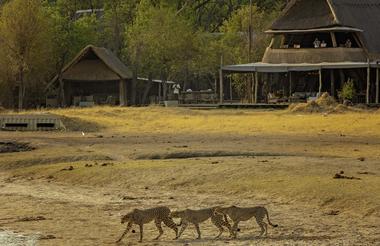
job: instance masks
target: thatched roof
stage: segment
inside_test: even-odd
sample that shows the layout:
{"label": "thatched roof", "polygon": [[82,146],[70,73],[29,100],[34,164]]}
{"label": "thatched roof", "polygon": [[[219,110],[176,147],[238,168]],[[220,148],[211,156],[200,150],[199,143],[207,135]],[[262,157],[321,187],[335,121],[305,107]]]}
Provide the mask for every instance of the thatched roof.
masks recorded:
{"label": "thatched roof", "polygon": [[326,0],[292,0],[285,9],[282,13],[280,17],[272,24],[271,29],[274,30],[285,30],[300,29],[298,30],[307,29],[312,29],[336,25],[335,21],[330,8]]}
{"label": "thatched roof", "polygon": [[380,32],[378,28],[380,25],[380,0],[292,0],[277,20],[271,25],[271,30],[302,30],[323,28],[336,26],[357,28],[363,30],[363,34],[367,48],[369,52],[380,53]]}
{"label": "thatched roof", "polygon": [[[101,80],[103,79],[94,79],[93,77],[100,74],[104,76],[103,80],[109,80],[111,80],[107,78],[118,79],[132,79],[132,73],[130,70],[119,58],[106,48],[96,47],[92,45],[89,45],[82,50],[81,50],[75,58],[63,68],[62,72],[64,80],[66,75],[70,79],[74,80],[77,76],[79,80],[85,80],[86,76],[89,76],[88,80]],[[57,74],[49,85],[49,86],[59,79]],[[98,70],[102,69],[103,73]]]}

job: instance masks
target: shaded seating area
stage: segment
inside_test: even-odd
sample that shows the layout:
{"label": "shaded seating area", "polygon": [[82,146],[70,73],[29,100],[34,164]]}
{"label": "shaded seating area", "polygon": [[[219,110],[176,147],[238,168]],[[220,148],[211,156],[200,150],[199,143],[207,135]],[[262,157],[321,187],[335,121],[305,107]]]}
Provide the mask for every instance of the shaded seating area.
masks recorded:
{"label": "shaded seating area", "polygon": [[380,54],[380,34],[377,27],[380,23],[380,2],[373,0],[292,0],[265,33],[271,35],[272,39],[265,52],[260,62],[227,66],[223,66],[220,70],[219,97],[221,103],[227,99],[224,87],[224,79],[231,73],[249,73],[253,74],[251,81],[247,82],[247,87],[249,103],[281,103],[304,102],[317,99],[323,92],[327,92],[336,99],[343,100],[341,96],[343,88],[351,83],[354,91],[349,99],[355,103],[380,104],[380,78],[379,74]]}

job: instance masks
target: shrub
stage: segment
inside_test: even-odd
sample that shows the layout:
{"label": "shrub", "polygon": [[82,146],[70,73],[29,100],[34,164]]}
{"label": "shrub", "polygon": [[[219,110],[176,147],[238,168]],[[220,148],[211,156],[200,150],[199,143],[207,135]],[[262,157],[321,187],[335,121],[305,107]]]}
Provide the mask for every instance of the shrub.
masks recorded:
{"label": "shrub", "polygon": [[356,90],[354,85],[354,81],[351,79],[350,79],[343,85],[342,89],[343,90],[339,92],[339,98],[342,100],[347,100],[352,101],[356,94]]}

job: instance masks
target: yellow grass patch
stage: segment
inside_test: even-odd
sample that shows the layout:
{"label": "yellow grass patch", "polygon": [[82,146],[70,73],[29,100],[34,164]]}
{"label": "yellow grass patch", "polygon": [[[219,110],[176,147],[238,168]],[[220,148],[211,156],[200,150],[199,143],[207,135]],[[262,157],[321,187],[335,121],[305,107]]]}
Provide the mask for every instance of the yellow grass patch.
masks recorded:
{"label": "yellow grass patch", "polygon": [[95,108],[73,109],[62,109],[47,111],[79,122],[69,124],[76,125],[73,130],[93,131],[98,129],[112,132],[144,134],[174,133],[178,134],[185,133],[200,134],[204,133],[223,134],[228,133],[249,135],[262,134],[304,134],[313,135],[321,133],[342,134],[357,136],[380,136],[380,113],[366,111],[360,112],[350,112],[342,114],[290,114],[283,111],[230,110],[197,111],[183,108],[170,108],[172,109],[158,107],[136,108],[104,107],[93,107]]}

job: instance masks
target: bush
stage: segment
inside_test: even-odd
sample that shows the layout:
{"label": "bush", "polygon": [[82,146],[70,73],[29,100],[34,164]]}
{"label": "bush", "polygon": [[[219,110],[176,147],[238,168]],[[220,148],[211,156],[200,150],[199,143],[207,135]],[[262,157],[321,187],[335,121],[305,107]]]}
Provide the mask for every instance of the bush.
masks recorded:
{"label": "bush", "polygon": [[339,92],[339,97],[341,101],[347,100],[352,101],[356,94],[356,90],[354,85],[354,81],[351,79],[350,79],[343,85],[342,89],[343,90]]}

